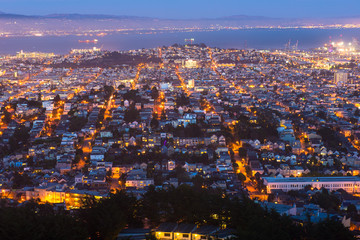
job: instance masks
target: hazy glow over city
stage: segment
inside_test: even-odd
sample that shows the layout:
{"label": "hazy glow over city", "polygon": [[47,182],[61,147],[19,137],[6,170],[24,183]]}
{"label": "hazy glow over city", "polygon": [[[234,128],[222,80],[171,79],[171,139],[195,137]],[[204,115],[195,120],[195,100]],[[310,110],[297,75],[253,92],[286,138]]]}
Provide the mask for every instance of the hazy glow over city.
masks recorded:
{"label": "hazy glow over city", "polygon": [[240,15],[278,17],[289,17],[293,18],[310,17],[316,18],[327,17],[349,17],[358,16],[358,9],[360,9],[360,2],[356,0],[345,0],[341,1],[337,0],[290,0],[275,0],[271,1],[267,0],[255,0],[251,1],[241,0],[226,0],[222,1],[216,0],[198,0],[194,1],[188,0],[177,1],[161,0],[133,0],[129,1],[121,0],[105,0],[100,2],[97,0],[1,0],[0,11],[29,15],[38,14],[43,15],[57,13],[107,14],[116,15],[137,16],[141,16],[165,18],[176,18],[180,19],[189,18],[207,18]]}

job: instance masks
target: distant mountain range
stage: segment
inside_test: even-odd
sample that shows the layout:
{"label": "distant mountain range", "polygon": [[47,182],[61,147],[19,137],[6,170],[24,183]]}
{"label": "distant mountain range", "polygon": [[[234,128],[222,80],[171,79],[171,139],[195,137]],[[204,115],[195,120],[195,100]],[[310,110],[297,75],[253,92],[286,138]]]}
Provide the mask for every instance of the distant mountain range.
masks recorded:
{"label": "distant mountain range", "polygon": [[25,15],[17,14],[7,13],[0,11],[0,18],[18,19],[22,19],[26,18],[31,19],[68,19],[72,20],[87,19],[95,19],[93,20],[100,19],[151,19],[147,17],[127,16],[108,15],[102,14],[79,14],[75,13],[69,14],[59,14],[39,15]]}
{"label": "distant mountain range", "polygon": [[17,18],[24,19],[22,18],[41,19],[67,19],[71,20],[90,19],[98,20],[105,19],[140,19],[147,20],[152,19],[170,21],[168,20],[177,21],[212,21],[216,20],[241,21],[277,21],[289,21],[287,20],[296,21],[320,21],[327,22],[340,21],[342,22],[347,20],[360,19],[360,16],[343,17],[331,18],[294,18],[277,18],[261,16],[255,16],[241,15],[229,16],[214,18],[185,19],[167,19],[146,17],[119,15],[93,14],[80,14],[76,13],[62,14],[34,15],[23,15],[19,14],[7,13],[0,11],[0,17],[3,18],[15,19]]}
{"label": "distant mountain range", "polygon": [[258,16],[250,16],[242,15],[213,18],[185,19],[167,19],[146,17],[128,16],[123,16],[96,14],[65,14],[35,15],[23,15],[0,12],[0,36],[5,35],[30,35],[36,33],[41,33],[47,35],[62,33],[63,34],[79,34],[88,32],[92,32],[128,30],[162,30],[201,29],[215,29],[238,28],[269,27],[286,27],[323,26],[332,26],[336,25],[343,26],[347,24],[360,25],[360,17],[324,18],[277,18]]}

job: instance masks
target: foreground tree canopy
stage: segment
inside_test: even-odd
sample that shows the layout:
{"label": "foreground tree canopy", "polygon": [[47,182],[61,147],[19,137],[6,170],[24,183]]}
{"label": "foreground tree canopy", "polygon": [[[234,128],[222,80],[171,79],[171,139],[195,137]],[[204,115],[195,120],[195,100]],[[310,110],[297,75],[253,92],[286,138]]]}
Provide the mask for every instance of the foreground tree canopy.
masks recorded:
{"label": "foreground tree canopy", "polygon": [[61,210],[54,211],[52,206],[45,204],[41,205],[35,202],[28,202],[18,207],[12,207],[4,200],[0,207],[0,239],[104,239],[108,240],[115,239],[119,232],[126,227],[143,227],[144,221],[151,226],[155,227],[162,222],[181,222],[194,223],[199,225],[208,224],[228,227],[236,230],[239,239],[274,239],[278,240],[299,239],[317,240],[326,239],[354,239],[350,231],[344,227],[341,223],[328,219],[317,224],[309,223],[302,225],[296,225],[288,216],[281,216],[274,211],[268,211],[249,199],[232,199],[217,190],[198,189],[184,185],[177,188],[170,188],[166,190],[158,190],[151,188],[140,200],[121,191],[101,200],[96,200],[92,198],[87,199],[83,208],[72,212]]}

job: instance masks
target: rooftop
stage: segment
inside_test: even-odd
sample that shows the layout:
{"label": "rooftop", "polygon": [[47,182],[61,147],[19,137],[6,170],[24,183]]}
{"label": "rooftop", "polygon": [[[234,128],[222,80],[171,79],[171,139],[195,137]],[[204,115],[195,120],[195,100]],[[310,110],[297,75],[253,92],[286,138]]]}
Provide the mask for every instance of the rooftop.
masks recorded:
{"label": "rooftop", "polygon": [[264,177],[263,179],[270,183],[274,182],[278,183],[305,182],[351,182],[360,181],[360,177],[354,176],[346,176],[342,177],[302,177],[298,178],[296,177],[282,178],[268,177]]}

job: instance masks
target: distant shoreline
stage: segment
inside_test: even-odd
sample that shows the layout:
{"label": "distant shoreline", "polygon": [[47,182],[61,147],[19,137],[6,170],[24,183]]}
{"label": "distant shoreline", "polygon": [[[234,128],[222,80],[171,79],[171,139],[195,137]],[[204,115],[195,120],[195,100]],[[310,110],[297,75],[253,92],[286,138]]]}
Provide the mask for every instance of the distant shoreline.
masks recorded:
{"label": "distant shoreline", "polygon": [[86,37],[90,36],[99,37],[98,35],[104,35],[104,36],[112,34],[150,34],[173,33],[199,32],[211,32],[227,30],[231,31],[248,30],[287,30],[306,29],[321,30],[344,29],[360,29],[360,25],[352,27],[338,26],[331,26],[294,26],[290,27],[274,26],[268,27],[264,26],[254,27],[225,27],[203,28],[178,28],[170,29],[166,28],[152,29],[135,29],[131,30],[127,29],[100,30],[95,30],[78,32],[58,33],[51,31],[39,32],[41,31],[36,31],[32,33],[12,33],[0,32],[0,38],[32,37],[55,37],[76,36],[80,36]]}
{"label": "distant shoreline", "polygon": [[[95,47],[111,51],[123,51],[145,48],[155,48],[161,46],[169,46],[176,43],[181,44],[185,44],[184,40],[194,38],[194,43],[203,43],[211,47],[243,49],[243,48],[268,50],[279,49],[284,49],[285,44],[289,42],[293,45],[298,41],[298,49],[303,50],[308,50],[320,47],[331,41],[340,41],[351,42],[353,38],[360,39],[360,28],[255,28],[248,28],[244,29],[210,29],[202,30],[188,29],[187,31],[181,30],[152,30],[108,32],[100,35],[95,34],[81,35],[73,34],[57,36],[24,36],[0,37],[0,54],[3,55],[15,54],[21,50],[28,52],[40,52],[60,54],[66,54],[72,49],[86,49]],[[92,40],[97,39],[97,43],[84,43],[84,40]]]}

